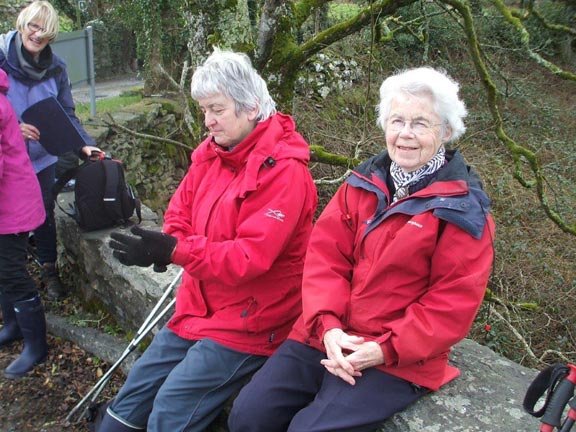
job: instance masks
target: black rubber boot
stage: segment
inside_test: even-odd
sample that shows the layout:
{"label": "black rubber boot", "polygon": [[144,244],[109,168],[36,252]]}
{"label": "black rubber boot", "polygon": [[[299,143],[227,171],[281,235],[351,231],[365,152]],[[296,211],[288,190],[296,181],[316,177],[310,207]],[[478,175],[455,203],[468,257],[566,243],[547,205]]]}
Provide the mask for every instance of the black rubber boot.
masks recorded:
{"label": "black rubber boot", "polygon": [[17,322],[13,304],[6,299],[3,295],[0,295],[0,302],[3,319],[3,326],[0,330],[0,347],[7,346],[13,342],[22,339],[22,334]]}
{"label": "black rubber boot", "polygon": [[96,432],[128,432],[143,431],[146,429],[141,429],[130,426],[121,421],[117,418],[110,415],[110,411],[108,409],[101,422],[99,426],[96,430]]}
{"label": "black rubber boot", "polygon": [[53,300],[63,299],[67,294],[67,290],[61,282],[57,271],[55,263],[44,263],[42,266],[42,281],[46,289],[48,297]]}
{"label": "black rubber boot", "polygon": [[29,371],[33,370],[36,365],[45,361],[48,353],[48,347],[46,339],[46,325],[44,309],[39,296],[36,296],[31,299],[13,303],[16,319],[24,340],[24,348],[20,356],[7,367],[4,372],[4,376],[9,379],[13,379],[25,376]]}

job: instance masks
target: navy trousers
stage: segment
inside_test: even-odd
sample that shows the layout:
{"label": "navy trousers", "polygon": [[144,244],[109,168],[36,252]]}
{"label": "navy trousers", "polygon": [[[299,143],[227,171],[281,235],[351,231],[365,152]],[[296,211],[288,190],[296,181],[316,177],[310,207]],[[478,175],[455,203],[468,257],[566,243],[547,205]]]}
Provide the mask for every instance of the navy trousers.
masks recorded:
{"label": "navy trousers", "polygon": [[56,163],[37,173],[37,176],[40,186],[46,214],[46,218],[43,224],[34,231],[34,238],[37,250],[38,258],[41,264],[48,263],[52,263],[56,262],[57,254],[57,243],[55,217],[55,202],[52,193],[52,188],[55,182]]}
{"label": "navy trousers", "polygon": [[406,381],[373,368],[365,369],[362,377],[356,379],[356,385],[352,386],[326,371],[319,361],[327,356],[322,352],[295,341],[287,340],[253,377],[236,398],[228,422],[230,432],[356,432],[376,430],[381,422],[403,409],[424,395],[429,390],[414,386]]}
{"label": "navy trousers", "polygon": [[122,423],[136,430],[145,429],[149,432],[203,432],[218,415],[228,399],[244,385],[248,376],[260,367],[267,357],[246,354],[233,350],[208,339],[192,341],[181,338],[165,327],[154,338],[151,344],[131,369],[126,382],[109,408],[107,413]]}

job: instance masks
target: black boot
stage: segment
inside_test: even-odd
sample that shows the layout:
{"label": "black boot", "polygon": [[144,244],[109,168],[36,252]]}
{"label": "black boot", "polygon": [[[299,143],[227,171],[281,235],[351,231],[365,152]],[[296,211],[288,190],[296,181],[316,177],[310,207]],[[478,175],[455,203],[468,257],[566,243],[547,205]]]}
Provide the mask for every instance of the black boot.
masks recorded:
{"label": "black boot", "polygon": [[0,347],[7,346],[13,342],[22,339],[22,334],[17,322],[13,304],[6,299],[4,295],[0,295],[0,303],[2,311],[3,321],[3,326],[0,330]]}
{"label": "black boot", "polygon": [[16,319],[24,340],[24,348],[20,356],[7,367],[4,372],[5,377],[11,379],[18,378],[26,375],[29,371],[33,370],[36,365],[45,361],[48,353],[48,347],[46,339],[46,324],[43,305],[38,295],[31,299],[13,303]]}
{"label": "black boot", "polygon": [[48,297],[53,300],[63,299],[67,294],[67,290],[62,284],[59,277],[56,267],[55,263],[44,263],[42,266],[42,281],[46,289]]}
{"label": "black boot", "polygon": [[146,429],[136,428],[128,425],[121,421],[121,420],[110,414],[110,410],[109,407],[107,411],[102,420],[102,421],[97,429],[94,430],[97,432],[129,432],[142,431]]}

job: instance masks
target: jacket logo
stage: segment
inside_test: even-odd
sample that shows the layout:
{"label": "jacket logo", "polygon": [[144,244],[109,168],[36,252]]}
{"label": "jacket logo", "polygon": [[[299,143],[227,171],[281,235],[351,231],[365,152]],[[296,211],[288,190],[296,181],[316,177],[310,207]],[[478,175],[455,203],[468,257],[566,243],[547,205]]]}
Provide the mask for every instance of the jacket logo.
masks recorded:
{"label": "jacket logo", "polygon": [[269,209],[268,210],[265,215],[267,217],[268,217],[284,222],[285,215],[281,210],[277,210]]}
{"label": "jacket logo", "polygon": [[411,221],[411,220],[406,223],[409,224],[410,224],[415,226],[419,228],[423,228],[423,225],[414,221]]}

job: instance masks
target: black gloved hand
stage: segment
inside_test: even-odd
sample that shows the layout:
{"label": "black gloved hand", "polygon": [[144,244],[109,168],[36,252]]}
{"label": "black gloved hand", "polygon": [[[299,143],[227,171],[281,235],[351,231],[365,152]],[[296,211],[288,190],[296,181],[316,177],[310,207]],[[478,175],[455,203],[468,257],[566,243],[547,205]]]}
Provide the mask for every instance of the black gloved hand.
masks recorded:
{"label": "black gloved hand", "polygon": [[171,263],[171,257],[177,243],[177,239],[170,235],[155,231],[142,229],[138,226],[133,226],[131,231],[136,237],[126,235],[119,232],[113,232],[111,235],[112,240],[108,244],[113,250],[113,256],[123,264],[129,266],[137,265],[138,266],[147,267],[153,264],[156,269],[165,271],[165,266]]}

